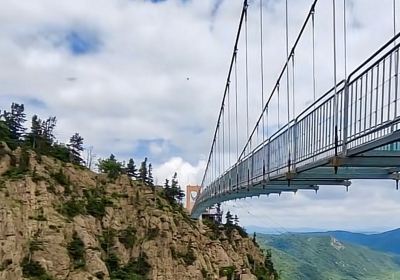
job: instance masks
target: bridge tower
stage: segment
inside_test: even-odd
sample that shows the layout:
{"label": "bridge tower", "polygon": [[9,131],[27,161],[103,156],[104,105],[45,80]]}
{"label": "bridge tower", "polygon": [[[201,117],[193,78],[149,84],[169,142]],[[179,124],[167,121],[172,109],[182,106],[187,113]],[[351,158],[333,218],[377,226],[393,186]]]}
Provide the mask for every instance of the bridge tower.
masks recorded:
{"label": "bridge tower", "polygon": [[200,191],[201,186],[195,185],[187,185],[186,190],[186,208],[190,214],[195,202],[197,197]]}

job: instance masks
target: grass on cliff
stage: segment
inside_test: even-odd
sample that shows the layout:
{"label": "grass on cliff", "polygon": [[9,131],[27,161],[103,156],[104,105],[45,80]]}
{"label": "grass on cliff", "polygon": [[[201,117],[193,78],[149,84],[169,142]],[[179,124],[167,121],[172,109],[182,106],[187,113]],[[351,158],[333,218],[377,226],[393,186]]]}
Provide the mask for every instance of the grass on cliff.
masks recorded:
{"label": "grass on cliff", "polygon": [[22,261],[21,263],[22,271],[24,277],[27,278],[35,280],[53,280],[54,278],[50,276],[39,262],[31,260],[30,258],[26,256]]}
{"label": "grass on cliff", "polygon": [[85,256],[85,249],[83,241],[78,236],[77,232],[74,232],[73,235],[72,240],[68,245],[67,247],[69,255],[73,263],[74,269],[82,268],[85,267],[86,263]]}

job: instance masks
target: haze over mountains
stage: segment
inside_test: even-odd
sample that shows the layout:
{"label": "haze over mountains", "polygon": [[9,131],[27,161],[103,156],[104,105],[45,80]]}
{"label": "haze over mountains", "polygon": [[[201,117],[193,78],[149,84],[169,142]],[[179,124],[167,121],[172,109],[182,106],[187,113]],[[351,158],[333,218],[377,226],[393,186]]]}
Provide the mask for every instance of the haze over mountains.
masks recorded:
{"label": "haze over mountains", "polygon": [[400,229],[377,234],[363,234],[344,231],[336,231],[305,233],[265,234],[258,233],[257,239],[261,246],[267,249],[271,247],[273,259],[283,280],[334,279],[342,280],[359,279],[378,279],[382,280],[387,279],[398,279],[400,275]]}

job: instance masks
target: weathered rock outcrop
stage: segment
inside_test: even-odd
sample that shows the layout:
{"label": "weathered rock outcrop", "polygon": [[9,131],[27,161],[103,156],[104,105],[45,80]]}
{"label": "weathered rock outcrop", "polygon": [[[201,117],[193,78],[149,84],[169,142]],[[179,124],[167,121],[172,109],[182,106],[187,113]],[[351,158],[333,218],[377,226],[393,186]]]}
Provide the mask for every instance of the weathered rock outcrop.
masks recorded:
{"label": "weathered rock outcrop", "polygon": [[[147,278],[125,278],[130,279],[224,279],[224,274],[228,275],[230,269],[235,274],[242,274],[240,279],[257,279],[250,272],[254,264],[263,265],[264,257],[261,251],[250,239],[242,237],[235,229],[225,238],[210,239],[210,228],[190,219],[184,210],[170,204],[164,199],[161,188],[152,189],[124,176],[112,182],[104,175],[95,173],[82,167],[64,163],[52,158],[38,155],[32,152],[27,153],[28,166],[25,170],[18,169],[23,156],[20,151],[13,152],[3,145],[0,156],[0,279],[8,280],[25,279],[31,269],[43,268],[45,272],[39,279],[67,279],[71,280],[92,279],[110,279],[112,273],[127,273],[144,269],[143,261],[148,264],[148,269],[143,272]],[[79,245],[83,241],[83,257],[79,260]],[[74,244],[73,239],[79,240]]]}

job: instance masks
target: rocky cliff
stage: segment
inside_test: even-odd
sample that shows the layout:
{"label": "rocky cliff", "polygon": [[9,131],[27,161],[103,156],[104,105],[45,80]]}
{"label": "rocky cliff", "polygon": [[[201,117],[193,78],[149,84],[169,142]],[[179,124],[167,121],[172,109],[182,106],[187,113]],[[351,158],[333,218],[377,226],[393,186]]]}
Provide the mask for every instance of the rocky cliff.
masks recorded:
{"label": "rocky cliff", "polygon": [[260,279],[270,279],[262,252],[251,239],[244,237],[235,229],[228,232],[220,227],[209,227],[190,219],[183,209],[171,204],[164,198],[162,187],[151,188],[131,179],[124,175],[115,180],[110,180],[106,175],[95,173],[83,167],[61,162],[53,158],[38,155],[33,152],[19,149],[12,151],[3,143],[0,148],[0,279],[8,280],[23,279],[68,279],[72,280],[91,279],[223,279],[231,278],[240,279],[258,279],[252,274],[257,274]]}

